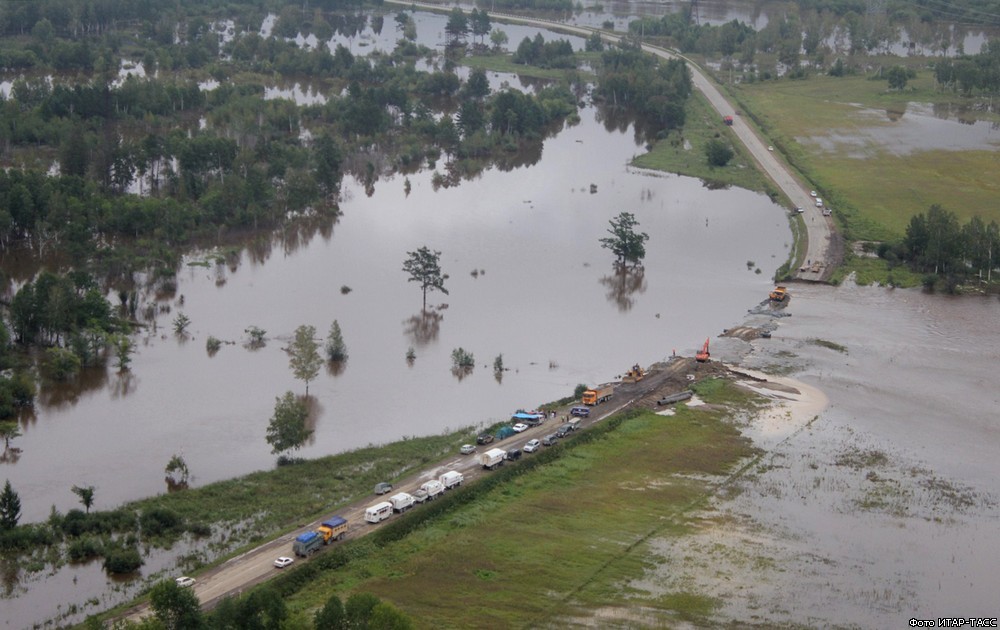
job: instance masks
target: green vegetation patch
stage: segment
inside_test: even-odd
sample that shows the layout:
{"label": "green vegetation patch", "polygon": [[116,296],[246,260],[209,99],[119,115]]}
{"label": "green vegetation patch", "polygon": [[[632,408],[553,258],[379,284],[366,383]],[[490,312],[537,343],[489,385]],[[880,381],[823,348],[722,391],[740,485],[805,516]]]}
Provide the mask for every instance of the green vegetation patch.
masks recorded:
{"label": "green vegetation patch", "polygon": [[[422,627],[506,627],[544,624],[589,613],[598,608],[635,605],[644,595],[622,585],[643,574],[649,558],[645,543],[652,536],[679,536],[688,530],[686,514],[709,496],[735,465],[753,452],[752,446],[725,418],[723,411],[681,409],[670,419],[649,412],[604,421],[561,444],[532,455],[438,501],[456,503],[429,519],[421,515],[424,510],[439,508],[433,503],[390,524],[408,532],[400,538],[390,533],[382,547],[356,558],[336,571],[323,572],[288,601],[295,610],[315,610],[334,591],[344,596],[355,590],[371,592],[401,608]],[[716,604],[694,593],[638,602],[664,618],[703,618]],[[704,387],[703,394],[709,402],[748,401],[749,395],[720,380]],[[474,500],[461,501],[462,493],[470,493]],[[384,529],[370,538],[383,538]]]}
{"label": "green vegetation patch", "polygon": [[[1000,205],[995,202],[1000,184],[993,175],[1000,165],[1000,153],[989,151],[914,150],[899,156],[876,142],[841,144],[831,150],[809,140],[833,136],[859,136],[867,129],[890,126],[894,117],[905,117],[910,102],[962,105],[965,101],[953,94],[937,91],[931,70],[921,71],[903,91],[888,91],[886,82],[859,76],[840,77],[814,76],[802,81],[779,80],[740,85],[732,91],[755,121],[789,161],[827,201],[847,238],[859,240],[890,240],[902,238],[910,218],[936,202],[965,220],[977,214],[987,221],[1000,219]],[[888,111],[889,117],[864,116],[862,109]]]}
{"label": "green vegetation patch", "polygon": [[829,349],[845,354],[847,353],[847,348],[840,344],[827,340],[816,338],[812,338],[807,340],[810,344]]}
{"label": "green vegetation patch", "polygon": [[[716,112],[708,104],[701,92],[695,91],[687,103],[685,124],[682,132],[673,132],[655,143],[646,154],[636,157],[633,161],[634,166],[700,178],[717,186],[735,186],[762,192],[769,192],[773,187],[755,166],[743,147],[728,130]],[[706,155],[706,147],[712,139],[722,139],[735,151],[735,157],[724,167],[709,167]]]}

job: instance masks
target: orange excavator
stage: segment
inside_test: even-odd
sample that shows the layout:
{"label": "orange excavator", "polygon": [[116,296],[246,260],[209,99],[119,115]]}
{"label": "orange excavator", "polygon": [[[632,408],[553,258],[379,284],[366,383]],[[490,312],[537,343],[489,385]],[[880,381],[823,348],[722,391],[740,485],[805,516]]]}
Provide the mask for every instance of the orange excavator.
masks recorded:
{"label": "orange excavator", "polygon": [[697,362],[708,362],[710,357],[709,346],[709,339],[707,338],[700,352],[698,352],[695,356]]}

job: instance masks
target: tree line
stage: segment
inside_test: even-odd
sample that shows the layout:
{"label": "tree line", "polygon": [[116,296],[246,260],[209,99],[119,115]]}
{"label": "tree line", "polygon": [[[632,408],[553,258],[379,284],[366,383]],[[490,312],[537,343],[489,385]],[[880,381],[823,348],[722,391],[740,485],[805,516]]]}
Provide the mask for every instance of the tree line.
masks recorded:
{"label": "tree line", "polygon": [[993,269],[997,268],[1000,257],[1000,227],[995,220],[987,224],[978,214],[962,225],[955,214],[935,203],[924,213],[917,214],[911,218],[902,241],[894,244],[886,243],[879,246],[878,254],[891,263],[907,263],[917,270],[930,274],[925,280],[925,285],[933,286],[938,276],[944,276],[947,288],[954,289],[960,281],[975,278],[986,280],[991,279]]}

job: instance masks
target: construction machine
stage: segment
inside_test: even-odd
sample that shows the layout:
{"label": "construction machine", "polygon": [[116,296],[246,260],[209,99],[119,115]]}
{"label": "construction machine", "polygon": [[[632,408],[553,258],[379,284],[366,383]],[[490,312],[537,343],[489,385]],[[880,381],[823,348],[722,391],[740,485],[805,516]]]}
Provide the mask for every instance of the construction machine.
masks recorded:
{"label": "construction machine", "polygon": [[622,383],[635,383],[640,381],[645,377],[645,373],[641,367],[636,363],[631,369],[627,371],[622,379]]}
{"label": "construction machine", "polygon": [[778,285],[769,295],[770,300],[777,302],[781,302],[785,300],[787,296],[787,290],[785,286]]}
{"label": "construction machine", "polygon": [[707,338],[700,352],[697,353],[695,357],[697,362],[708,362],[710,357],[709,346],[709,339]]}

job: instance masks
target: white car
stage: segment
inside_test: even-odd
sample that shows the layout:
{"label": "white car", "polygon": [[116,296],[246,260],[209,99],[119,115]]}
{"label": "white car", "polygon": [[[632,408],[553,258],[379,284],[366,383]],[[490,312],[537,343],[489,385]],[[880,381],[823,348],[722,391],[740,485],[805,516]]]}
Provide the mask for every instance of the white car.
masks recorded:
{"label": "white car", "polygon": [[811,190],[813,191],[810,191],[810,196],[815,198],[816,196],[817,198],[817,193],[815,190]]}
{"label": "white car", "polygon": [[541,444],[538,439],[532,439],[527,442],[524,446],[522,450],[526,453],[530,453],[534,452],[540,448]]}
{"label": "white car", "polygon": [[284,568],[290,566],[294,561],[294,559],[290,557],[278,557],[274,562],[274,566],[277,568]]}
{"label": "white car", "polygon": [[818,207],[822,208],[823,206],[823,201],[822,199],[817,197],[815,203],[816,207]]}
{"label": "white car", "polygon": [[192,587],[195,583],[195,579],[191,577],[183,576],[175,579],[177,586],[184,588]]}
{"label": "white car", "polygon": [[518,424],[514,424],[512,428],[515,433],[519,433],[524,431],[528,429],[528,425],[527,425],[523,423],[516,423]]}
{"label": "white car", "polygon": [[461,454],[465,455],[474,453],[476,451],[476,447],[471,444],[465,444],[461,446],[460,451]]}
{"label": "white car", "polygon": [[801,207],[796,207],[795,210],[798,214],[804,213],[804,209]]}

